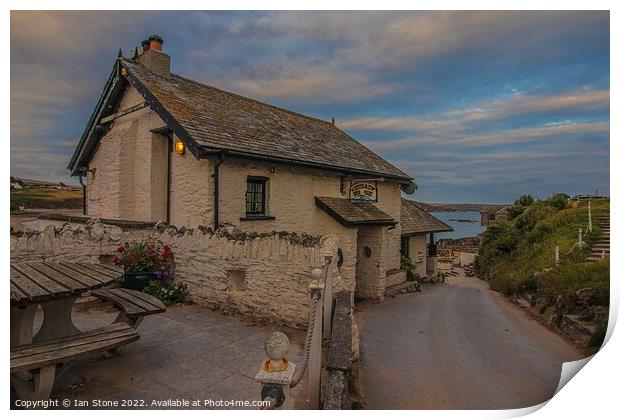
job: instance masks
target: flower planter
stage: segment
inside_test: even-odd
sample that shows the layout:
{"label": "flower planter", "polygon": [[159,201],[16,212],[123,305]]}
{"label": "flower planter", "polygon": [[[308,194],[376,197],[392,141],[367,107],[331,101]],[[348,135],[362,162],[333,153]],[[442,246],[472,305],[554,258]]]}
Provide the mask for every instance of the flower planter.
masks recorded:
{"label": "flower planter", "polygon": [[152,272],[142,272],[137,273],[125,272],[123,280],[122,287],[129,289],[141,291],[145,288],[154,277]]}

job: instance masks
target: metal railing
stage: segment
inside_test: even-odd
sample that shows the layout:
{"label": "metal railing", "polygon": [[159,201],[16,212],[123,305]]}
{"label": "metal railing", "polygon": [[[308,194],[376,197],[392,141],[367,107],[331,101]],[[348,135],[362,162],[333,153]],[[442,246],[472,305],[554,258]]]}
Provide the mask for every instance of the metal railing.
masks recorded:
{"label": "metal railing", "polygon": [[262,363],[255,377],[255,381],[262,383],[261,399],[270,402],[268,409],[281,408],[292,408],[289,396],[290,389],[296,387],[304,377],[308,376],[308,395],[309,409],[320,409],[321,393],[321,362],[323,338],[330,338],[331,332],[333,305],[333,256],[330,252],[324,255],[324,264],[311,270],[311,279],[308,288],[310,302],[309,315],[309,321],[306,333],[301,363],[297,365],[286,360],[289,344],[288,338],[284,333],[276,332],[267,337],[265,344],[265,351],[268,359]]}

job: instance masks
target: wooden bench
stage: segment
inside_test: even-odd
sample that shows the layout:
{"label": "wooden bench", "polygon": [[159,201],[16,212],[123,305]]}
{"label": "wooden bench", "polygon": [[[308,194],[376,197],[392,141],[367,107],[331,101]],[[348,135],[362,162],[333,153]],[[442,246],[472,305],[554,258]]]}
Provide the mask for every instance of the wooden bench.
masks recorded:
{"label": "wooden bench", "polygon": [[115,351],[119,347],[139,339],[138,333],[126,323],[115,323],[109,326],[72,336],[41,343],[18,346],[11,349],[11,382],[21,400],[45,400],[49,398],[54,384],[57,366],[82,358],[97,354],[105,354]]}
{"label": "wooden bench", "polygon": [[125,322],[134,328],[137,328],[143,320],[144,316],[164,312],[166,309],[165,305],[158,299],[148,294],[134,290],[119,288],[112,288],[110,289],[103,289],[94,291],[90,294],[113,304],[120,312],[115,322]]}

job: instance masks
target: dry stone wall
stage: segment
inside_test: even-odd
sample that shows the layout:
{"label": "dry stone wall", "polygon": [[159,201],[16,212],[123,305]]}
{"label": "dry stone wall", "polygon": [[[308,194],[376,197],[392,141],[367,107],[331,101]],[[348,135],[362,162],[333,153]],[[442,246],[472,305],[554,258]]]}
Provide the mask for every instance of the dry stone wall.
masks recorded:
{"label": "dry stone wall", "polygon": [[[259,233],[245,233],[232,226],[221,228],[215,233],[209,228],[200,227],[191,229],[159,224],[155,229],[126,231],[114,226],[104,225],[92,218],[86,225],[47,226],[42,232],[11,231],[11,261],[58,261],[87,262],[108,261],[119,245],[132,240],[149,238],[158,239],[172,247],[175,259],[175,281],[187,282],[193,301],[229,313],[237,313],[257,319],[297,327],[305,327],[307,323],[309,300],[307,289],[312,268],[323,264],[326,252],[336,255],[338,247],[337,237],[331,236],[320,237],[283,232]],[[338,269],[334,267],[334,291],[353,291],[351,284],[340,276]]]}

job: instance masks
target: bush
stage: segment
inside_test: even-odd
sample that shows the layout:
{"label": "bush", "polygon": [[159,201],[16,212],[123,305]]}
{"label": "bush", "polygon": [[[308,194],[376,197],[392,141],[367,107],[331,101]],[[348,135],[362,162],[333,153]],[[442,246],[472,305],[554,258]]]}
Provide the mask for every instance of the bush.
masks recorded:
{"label": "bush", "polygon": [[593,288],[599,291],[600,301],[595,303],[609,306],[609,292],[610,266],[609,257],[598,262],[586,264],[568,261],[557,268],[544,273],[537,277],[536,282],[540,291],[543,295],[548,295],[553,296],[565,292],[573,293],[584,288]]}
{"label": "bush", "polygon": [[413,281],[417,279],[418,277],[417,273],[415,271],[416,266],[415,265],[410,258],[406,256],[401,254],[400,268],[406,272],[406,276],[408,281]]}
{"label": "bush", "polygon": [[522,232],[526,232],[531,231],[538,222],[555,214],[557,211],[552,207],[543,203],[538,203],[529,207],[520,215],[514,220],[514,226]]}
{"label": "bush", "polygon": [[535,200],[532,196],[528,194],[529,195],[523,195],[516,200],[515,199],[514,205],[517,206],[521,206],[526,207],[532,205],[535,201]]}
{"label": "bush", "polygon": [[601,323],[603,324],[598,324],[595,331],[591,337],[589,344],[590,347],[599,348],[603,345],[606,334],[607,328],[607,323]]}
{"label": "bush", "polygon": [[511,220],[517,217],[525,211],[527,207],[525,207],[520,205],[516,205],[508,208],[507,211],[508,211],[510,220]]}
{"label": "bush", "polygon": [[543,202],[557,209],[558,210],[562,210],[568,208],[569,198],[566,194],[560,193],[554,195]]}
{"label": "bush", "polygon": [[[608,306],[609,286],[609,260],[592,264],[583,264],[584,258],[589,253],[589,249],[580,250],[574,246],[577,240],[578,229],[587,227],[587,202],[578,204],[574,207],[558,210],[564,204],[552,205],[546,200],[534,203],[528,207],[515,219],[505,222],[497,222],[489,226],[482,236],[476,263],[478,271],[489,283],[492,289],[508,294],[526,291],[536,293],[542,299],[547,297],[554,298],[559,294],[569,297],[574,296],[574,292],[582,288],[593,287],[598,290],[597,296],[602,296],[600,305]],[[593,216],[609,214],[609,202],[592,202]],[[555,246],[560,246],[561,260],[560,267],[534,277],[534,274],[546,268],[554,268]],[[592,231],[585,236],[585,241],[590,244],[594,243],[601,234],[600,226],[595,222]],[[567,198],[557,193],[553,198],[558,204]]]}
{"label": "bush", "polygon": [[165,280],[155,279],[150,281],[148,286],[144,288],[144,292],[149,294],[160,300],[167,305],[178,303],[191,303],[188,286],[184,283],[180,282],[172,282]]}

